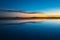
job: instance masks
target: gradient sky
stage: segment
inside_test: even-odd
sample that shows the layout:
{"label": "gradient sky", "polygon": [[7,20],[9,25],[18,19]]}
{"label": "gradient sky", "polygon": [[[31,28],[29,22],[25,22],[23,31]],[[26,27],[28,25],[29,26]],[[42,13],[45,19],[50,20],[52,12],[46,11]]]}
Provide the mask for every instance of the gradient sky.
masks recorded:
{"label": "gradient sky", "polygon": [[0,9],[12,9],[21,10],[34,11],[45,10],[47,9],[58,8],[59,10],[60,6],[60,0],[0,0]]}

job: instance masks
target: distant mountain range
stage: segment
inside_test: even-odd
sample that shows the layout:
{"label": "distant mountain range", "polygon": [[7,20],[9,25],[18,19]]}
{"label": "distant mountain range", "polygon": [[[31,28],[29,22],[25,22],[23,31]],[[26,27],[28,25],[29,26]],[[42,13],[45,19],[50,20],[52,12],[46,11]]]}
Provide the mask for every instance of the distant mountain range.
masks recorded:
{"label": "distant mountain range", "polygon": [[16,20],[21,19],[60,19],[60,17],[0,17],[0,20],[13,20],[11,19],[15,20],[18,19]]}

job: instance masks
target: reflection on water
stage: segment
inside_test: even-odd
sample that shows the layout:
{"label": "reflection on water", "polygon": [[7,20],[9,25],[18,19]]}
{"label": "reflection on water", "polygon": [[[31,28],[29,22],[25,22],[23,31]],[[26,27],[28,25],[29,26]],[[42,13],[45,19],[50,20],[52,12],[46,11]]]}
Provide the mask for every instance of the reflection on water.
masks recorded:
{"label": "reflection on water", "polygon": [[33,23],[42,22],[44,22],[42,21],[46,19],[25,19],[23,20],[0,20],[0,23],[3,24],[20,24],[29,23]]}
{"label": "reflection on water", "polygon": [[32,23],[60,23],[60,19],[23,19],[25,20],[22,19],[20,20],[0,20],[0,24],[21,24]]}
{"label": "reflection on water", "polygon": [[[0,24],[12,24],[12,25],[2,25],[0,26],[0,37],[1,37],[1,39],[4,39],[5,38],[6,40],[18,40],[18,39],[21,40],[22,39],[22,40],[55,40],[55,39],[58,40],[59,39],[60,40],[60,19],[29,19],[29,20],[26,19],[25,20],[0,20]],[[30,24],[30,23],[33,23],[33,24]],[[16,24],[19,24],[19,25],[16,25]],[[21,24],[24,24],[24,25],[21,25]],[[26,24],[27,23],[27,24]],[[14,24],[14,25],[13,25]]]}

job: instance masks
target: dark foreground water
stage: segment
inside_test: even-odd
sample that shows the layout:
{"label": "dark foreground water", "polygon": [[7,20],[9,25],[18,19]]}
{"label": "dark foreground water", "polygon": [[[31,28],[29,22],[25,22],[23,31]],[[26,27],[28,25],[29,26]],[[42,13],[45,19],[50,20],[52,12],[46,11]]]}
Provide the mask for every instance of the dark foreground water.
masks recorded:
{"label": "dark foreground water", "polygon": [[[3,21],[5,20],[0,20],[0,40],[60,40],[60,19],[55,20],[57,19],[52,20],[50,19],[48,20],[44,20],[40,21],[42,20],[38,21],[40,20],[34,20],[36,21],[32,20],[28,21],[30,20],[7,20]],[[4,24],[3,25],[3,23],[4,23]],[[10,24],[9,25],[9,23],[10,23]]]}

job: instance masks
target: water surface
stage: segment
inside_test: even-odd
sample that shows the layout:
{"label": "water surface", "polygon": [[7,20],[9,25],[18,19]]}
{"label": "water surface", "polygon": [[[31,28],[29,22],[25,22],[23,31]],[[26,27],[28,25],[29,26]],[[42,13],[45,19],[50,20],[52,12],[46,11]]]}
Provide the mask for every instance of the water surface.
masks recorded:
{"label": "water surface", "polygon": [[60,38],[60,19],[34,19],[26,20],[28,19],[24,20],[0,20],[0,35],[1,39],[3,39],[6,40],[4,39],[9,40],[59,40]]}

